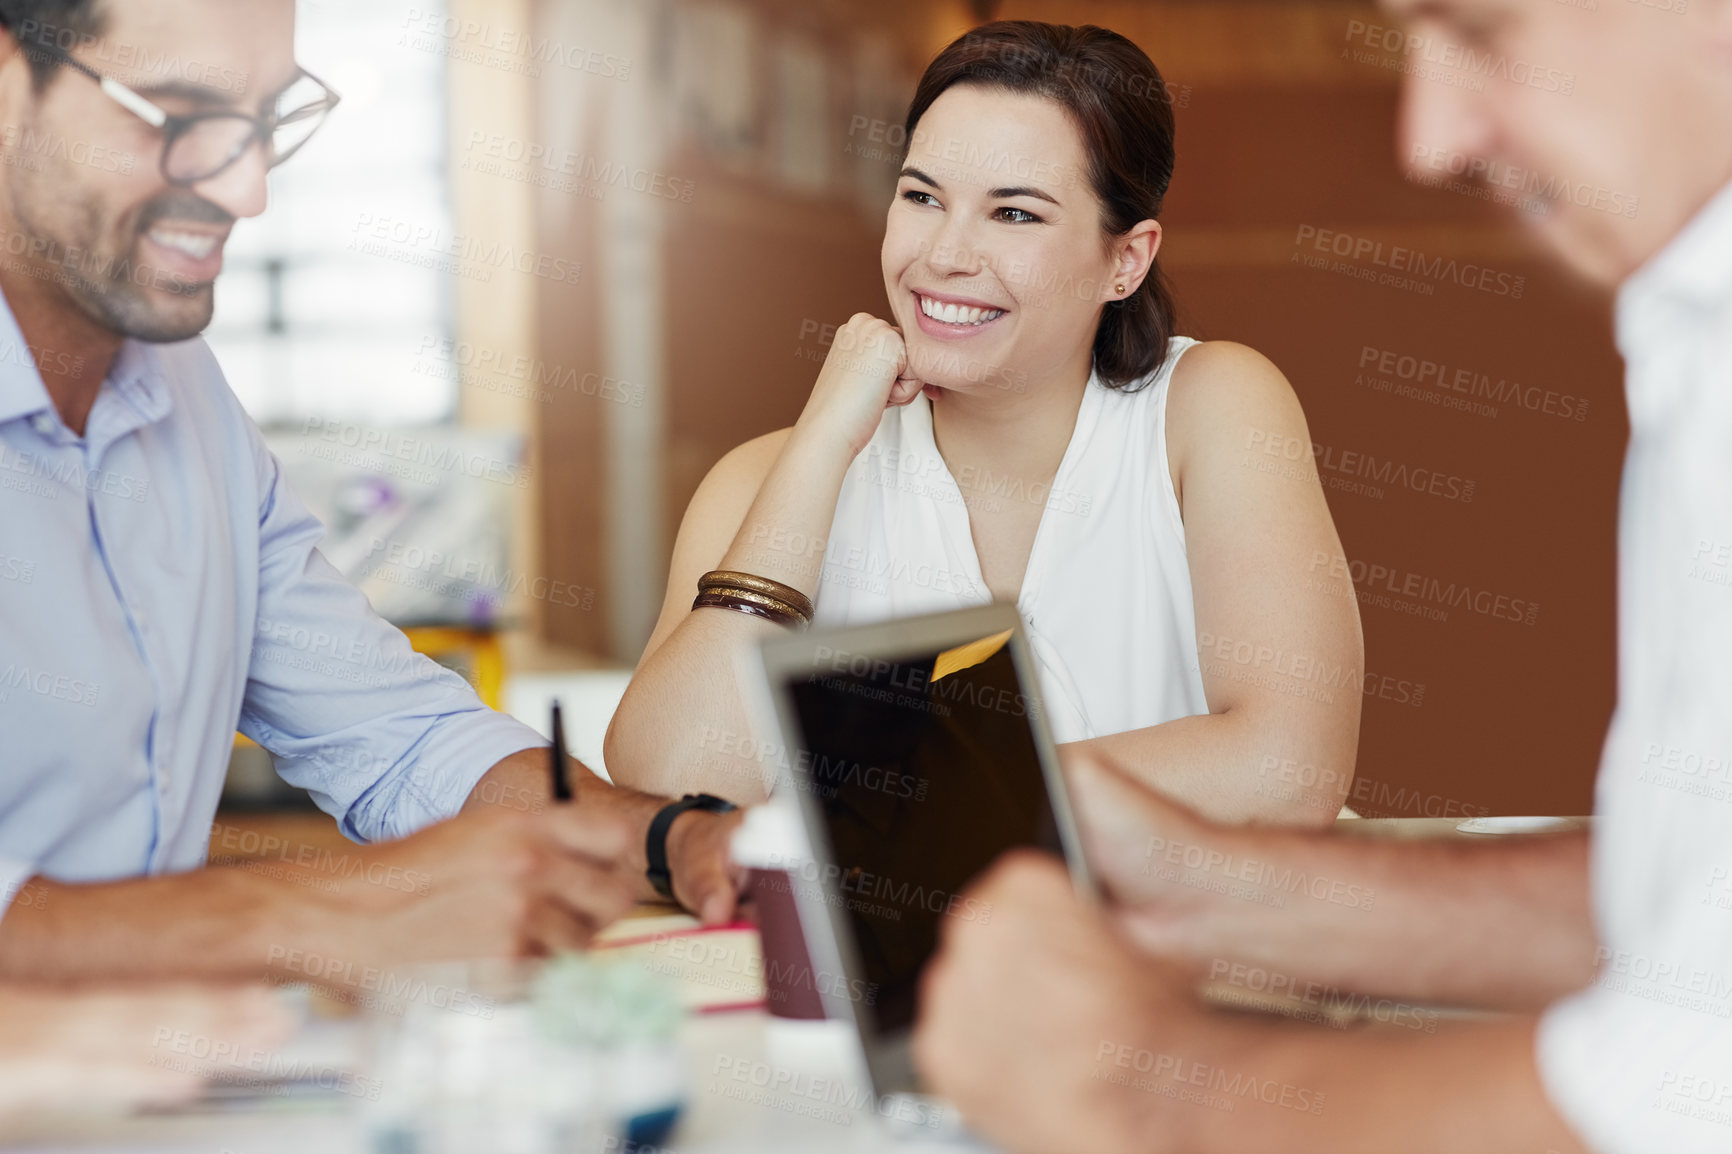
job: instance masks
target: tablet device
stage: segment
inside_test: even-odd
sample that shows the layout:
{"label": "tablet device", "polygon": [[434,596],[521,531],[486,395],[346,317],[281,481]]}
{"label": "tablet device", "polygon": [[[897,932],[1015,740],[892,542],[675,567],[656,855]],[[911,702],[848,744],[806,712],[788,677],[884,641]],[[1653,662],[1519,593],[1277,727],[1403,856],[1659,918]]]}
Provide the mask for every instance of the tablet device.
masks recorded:
{"label": "tablet device", "polygon": [[760,649],[767,696],[790,768],[774,788],[795,793],[813,854],[792,876],[802,927],[828,1017],[855,1022],[875,1093],[882,1098],[920,1092],[909,1049],[921,973],[933,954],[944,919],[985,920],[993,913],[965,890],[1005,851],[1021,846],[1044,849],[1065,858],[1080,890],[1092,891],[1055,753],[1040,704],[1035,667],[1019,615],[1012,605],[995,605],[858,627],[820,628],[771,638]]}

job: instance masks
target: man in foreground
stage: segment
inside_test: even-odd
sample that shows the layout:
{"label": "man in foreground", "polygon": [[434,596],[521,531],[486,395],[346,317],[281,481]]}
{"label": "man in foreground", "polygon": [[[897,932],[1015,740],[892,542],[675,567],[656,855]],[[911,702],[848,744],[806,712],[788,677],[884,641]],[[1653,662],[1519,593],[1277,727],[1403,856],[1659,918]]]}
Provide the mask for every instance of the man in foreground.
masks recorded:
{"label": "man in foreground", "polygon": [[[323,530],[298,501],[202,341],[229,230],[266,207],[266,171],[305,143],[337,98],[295,63],[293,0],[165,0],[147,5],[78,0],[5,0],[0,7],[0,121],[7,143],[48,142],[0,168],[0,730],[0,980],[320,978],[295,969],[296,959],[319,956],[322,972],[364,973],[425,959],[539,954],[580,945],[651,888],[644,878],[646,829],[668,800],[612,788],[574,763],[578,805],[551,805],[546,743],[530,729],[485,709],[464,681],[417,654],[316,551]],[[236,722],[357,841],[368,842],[332,871],[291,859],[266,871],[203,868]],[[675,895],[710,922],[730,916],[736,890],[724,855],[731,819],[696,811],[676,818],[666,838]]]}
{"label": "man in foreground", "polygon": [[[1432,66],[1408,71],[1402,155],[1458,154],[1563,180],[1591,195],[1557,200],[1536,230],[1571,268],[1617,292],[1617,337],[1627,362],[1631,429],[1620,532],[1619,708],[1600,765],[1593,843],[1578,834],[1470,844],[1405,844],[1212,826],[1141,790],[1104,765],[1072,765],[1085,836],[1112,907],[1104,912],[1077,898],[1060,866],[1024,854],[1004,861],[974,895],[998,911],[989,923],[954,923],[926,984],[917,1052],[929,1079],[987,1134],[1013,1150],[1263,1151],[1704,1152],[1732,1148],[1732,918],[1718,897],[1732,889],[1732,235],[1732,3],[1571,5],[1547,0],[1384,0],[1407,24],[1401,42],[1417,61],[1500,61],[1482,88],[1437,82]],[[1377,995],[1428,1027],[1332,1032],[1202,1011],[1190,992],[1198,976],[1305,993],[1344,990]],[[1512,1011],[1491,1021],[1435,1022],[1414,1003],[1457,1003]],[[1595,189],[1637,196],[1633,217],[1599,211]],[[1529,81],[1564,75],[1570,90]]]}

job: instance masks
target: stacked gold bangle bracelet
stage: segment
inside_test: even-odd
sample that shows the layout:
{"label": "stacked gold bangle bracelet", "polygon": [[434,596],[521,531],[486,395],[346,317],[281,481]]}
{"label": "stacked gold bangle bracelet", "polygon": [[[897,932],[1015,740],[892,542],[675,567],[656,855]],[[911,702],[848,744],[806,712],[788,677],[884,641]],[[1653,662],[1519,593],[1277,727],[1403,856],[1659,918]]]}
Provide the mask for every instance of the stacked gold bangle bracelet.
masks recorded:
{"label": "stacked gold bangle bracelet", "polygon": [[711,607],[728,609],[760,617],[788,627],[802,627],[811,623],[814,612],[813,603],[805,594],[786,584],[751,574],[735,571],[716,570],[706,573],[698,582],[699,592],[691,608]]}

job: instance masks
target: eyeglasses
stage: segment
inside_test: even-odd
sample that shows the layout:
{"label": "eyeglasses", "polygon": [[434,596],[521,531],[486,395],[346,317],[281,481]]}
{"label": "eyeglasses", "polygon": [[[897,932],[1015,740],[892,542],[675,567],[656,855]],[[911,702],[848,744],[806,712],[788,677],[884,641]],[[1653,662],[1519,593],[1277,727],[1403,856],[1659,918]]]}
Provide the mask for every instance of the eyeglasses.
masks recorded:
{"label": "eyeglasses", "polygon": [[108,97],[162,133],[165,139],[160,165],[163,178],[176,185],[191,185],[213,178],[240,160],[257,140],[264,147],[267,167],[279,166],[302,147],[341,99],[337,92],[304,70],[298,70],[295,79],[278,95],[272,109],[260,117],[237,111],[216,111],[183,116],[170,113],[123,84],[82,63],[56,44],[40,41],[20,41],[25,53],[43,52],[97,82]]}

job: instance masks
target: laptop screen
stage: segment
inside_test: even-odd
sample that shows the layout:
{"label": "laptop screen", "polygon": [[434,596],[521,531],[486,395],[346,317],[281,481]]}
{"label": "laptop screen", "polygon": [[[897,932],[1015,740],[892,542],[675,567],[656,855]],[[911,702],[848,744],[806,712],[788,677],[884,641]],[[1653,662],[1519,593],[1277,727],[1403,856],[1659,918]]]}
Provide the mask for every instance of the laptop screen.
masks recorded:
{"label": "laptop screen", "polygon": [[1062,852],[1029,714],[1030,703],[1019,684],[1008,630],[953,649],[887,661],[818,648],[814,668],[785,683],[803,744],[795,783],[817,802],[838,873],[839,898],[871,996],[863,999],[863,1016],[880,1036],[912,1027],[920,972],[933,953],[943,919],[987,920],[993,912],[963,890],[1005,851],[1022,845]]}

